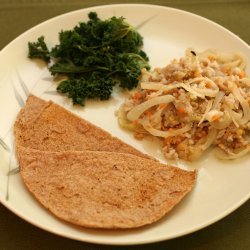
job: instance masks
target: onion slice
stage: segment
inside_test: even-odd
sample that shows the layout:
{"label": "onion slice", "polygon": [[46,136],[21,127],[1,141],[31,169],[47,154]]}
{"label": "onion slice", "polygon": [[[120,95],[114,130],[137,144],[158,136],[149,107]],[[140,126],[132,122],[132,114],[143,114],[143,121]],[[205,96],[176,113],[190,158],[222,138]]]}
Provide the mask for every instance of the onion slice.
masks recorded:
{"label": "onion slice", "polygon": [[202,150],[205,150],[211,146],[215,140],[217,135],[217,129],[211,128],[213,129],[210,129],[207,135],[207,139],[205,143],[201,145]]}
{"label": "onion slice", "polygon": [[155,90],[169,91],[176,88],[182,88],[194,95],[203,99],[205,99],[205,95],[197,92],[190,86],[188,84],[182,83],[169,84],[167,85],[159,83],[147,83],[143,82],[142,81],[141,86],[142,89]]}
{"label": "onion slice", "polygon": [[131,122],[127,120],[126,114],[124,110],[123,106],[121,106],[118,111],[117,114],[118,120],[118,124],[123,128],[133,131],[136,129],[136,125]]}
{"label": "onion slice", "polygon": [[232,89],[232,92],[235,97],[240,103],[242,107],[244,114],[241,120],[238,121],[242,124],[243,124],[247,123],[250,119],[250,108],[248,103],[245,99],[241,94],[239,90],[235,85]]}
{"label": "onion slice", "polygon": [[242,115],[238,113],[237,113],[230,108],[226,105],[225,106],[225,110],[227,111],[231,118],[234,124],[238,129],[240,126],[239,124],[241,119],[242,119]]}
{"label": "onion slice", "polygon": [[237,153],[232,153],[228,154],[222,150],[218,148],[216,148],[215,153],[216,157],[223,160],[234,160],[240,158],[244,156],[250,152],[250,146],[247,146],[246,148]]}
{"label": "onion slice", "polygon": [[163,96],[159,96],[148,100],[136,106],[129,111],[127,115],[127,119],[130,121],[134,121],[138,119],[142,113],[143,113],[150,108],[156,105],[163,104],[161,103],[167,104],[174,101],[175,99],[173,96],[169,95],[165,95]]}
{"label": "onion slice", "polygon": [[202,117],[198,124],[198,128],[200,125],[205,119],[208,113],[212,107],[212,102],[213,104],[212,100],[209,100],[206,108],[205,112]]}
{"label": "onion slice", "polygon": [[166,138],[172,136],[176,136],[184,133],[190,130],[191,128],[189,125],[185,125],[185,126],[179,129],[173,129],[170,131],[164,131],[153,128],[148,119],[143,119],[141,122],[141,123],[145,130],[149,132],[150,134],[154,136]]}
{"label": "onion slice", "polygon": [[219,104],[222,100],[225,95],[225,93],[221,91],[219,91],[216,96],[213,103],[212,109],[217,109],[217,108]]}
{"label": "onion slice", "polygon": [[198,77],[193,79],[192,79],[187,82],[189,84],[196,82],[199,82],[200,85],[208,83],[211,87],[208,88],[203,85],[203,88],[197,87],[190,86],[194,89],[193,90],[205,96],[214,97],[218,94],[219,90],[218,86],[210,79],[206,77]]}
{"label": "onion slice", "polygon": [[224,129],[226,128],[231,124],[232,120],[232,119],[229,113],[225,110],[224,113],[223,120],[217,121],[212,121],[211,124],[214,128],[219,129]]}

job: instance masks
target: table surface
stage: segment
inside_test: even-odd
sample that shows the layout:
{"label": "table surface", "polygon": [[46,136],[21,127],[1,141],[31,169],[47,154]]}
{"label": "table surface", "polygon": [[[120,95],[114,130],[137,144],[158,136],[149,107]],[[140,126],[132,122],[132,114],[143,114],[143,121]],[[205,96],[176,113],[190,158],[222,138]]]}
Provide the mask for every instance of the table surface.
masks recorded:
{"label": "table surface", "polygon": [[[75,241],[54,235],[33,226],[19,218],[0,204],[0,249],[85,249],[89,250],[104,249],[210,249],[228,249],[250,249],[250,201],[248,201],[234,212],[223,219],[210,226],[191,234],[175,239],[152,244],[132,246],[105,246],[86,243]],[[71,0],[0,0],[0,49],[7,45],[13,39],[35,25],[50,18],[73,10],[99,5],[117,3],[146,3],[162,5],[177,8],[198,14],[218,23],[231,31],[243,39],[246,43],[250,44],[250,0],[238,0],[171,0],[166,1],[160,0],[150,1],[146,0],[142,1],[125,1]]]}

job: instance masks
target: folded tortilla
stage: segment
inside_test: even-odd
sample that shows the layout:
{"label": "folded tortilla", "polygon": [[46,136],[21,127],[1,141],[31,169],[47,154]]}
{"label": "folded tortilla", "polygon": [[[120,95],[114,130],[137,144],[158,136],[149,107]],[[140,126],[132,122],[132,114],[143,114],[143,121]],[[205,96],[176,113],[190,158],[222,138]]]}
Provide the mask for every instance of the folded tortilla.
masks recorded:
{"label": "folded tortilla", "polygon": [[24,184],[36,199],[55,216],[65,221],[81,226],[93,228],[135,228],[152,223],[160,219],[183,199],[193,189],[196,178],[196,172],[183,170],[175,167],[165,165],[150,157],[118,139],[107,132],[50,101],[48,102],[31,95],[17,117],[14,127],[16,142],[16,152],[20,167],[20,171]]}
{"label": "folded tortilla", "polygon": [[17,152],[20,166],[21,174],[23,180],[28,189],[41,204],[57,217],[65,221],[81,226],[93,228],[135,228],[155,222],[161,218],[183,199],[183,198],[194,186],[196,174],[190,171],[185,171],[175,167],[171,167],[152,160],[136,156],[131,154],[99,151],[69,151],[61,152],[41,151],[23,147],[19,147]]}
{"label": "folded tortilla", "polygon": [[16,141],[16,145],[46,151],[60,151],[75,150],[80,151],[84,150],[103,151],[120,152],[134,154],[142,157],[151,158],[146,155],[100,128],[70,112],[64,108],[50,101],[45,101],[33,95],[30,95],[27,100],[25,106],[21,110],[18,115],[14,125],[14,130]]}

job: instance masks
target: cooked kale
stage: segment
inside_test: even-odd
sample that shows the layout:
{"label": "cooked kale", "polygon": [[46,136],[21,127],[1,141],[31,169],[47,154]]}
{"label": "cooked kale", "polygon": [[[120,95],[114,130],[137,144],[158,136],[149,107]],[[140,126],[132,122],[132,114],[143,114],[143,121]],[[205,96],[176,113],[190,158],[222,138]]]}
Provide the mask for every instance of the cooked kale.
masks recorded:
{"label": "cooked kale", "polygon": [[38,58],[44,60],[46,62],[50,62],[50,53],[46,44],[44,40],[44,36],[42,36],[38,38],[37,42],[30,42],[28,43],[29,53],[28,57],[32,59],[33,58]]}
{"label": "cooked kale", "polygon": [[106,20],[101,20],[94,11],[88,14],[89,20],[86,22],[81,22],[71,30],[61,31],[59,34],[59,44],[54,46],[49,52],[43,36],[39,37],[37,42],[33,43],[29,43],[29,58],[39,58],[47,62],[53,61],[52,65],[48,66],[52,75],[65,75],[69,78],[61,82],[57,89],[59,92],[64,93],[73,100],[73,103],[83,105],[86,98],[98,98],[102,100],[106,100],[111,96],[113,87],[116,84],[123,88],[131,89],[137,86],[142,67],[149,69],[148,57],[142,49],[143,43],[143,38],[132,26],[127,23],[123,17],[112,17]]}
{"label": "cooked kale", "polygon": [[81,76],[83,77],[75,78],[71,78],[67,80],[62,81],[57,88],[58,92],[63,93],[67,93],[68,97],[72,98],[73,104],[78,104],[83,105],[83,100],[87,98],[94,98],[99,97],[101,101],[102,100],[108,100],[112,92],[115,82],[112,78],[108,78],[104,77],[98,72],[94,72],[88,78]]}

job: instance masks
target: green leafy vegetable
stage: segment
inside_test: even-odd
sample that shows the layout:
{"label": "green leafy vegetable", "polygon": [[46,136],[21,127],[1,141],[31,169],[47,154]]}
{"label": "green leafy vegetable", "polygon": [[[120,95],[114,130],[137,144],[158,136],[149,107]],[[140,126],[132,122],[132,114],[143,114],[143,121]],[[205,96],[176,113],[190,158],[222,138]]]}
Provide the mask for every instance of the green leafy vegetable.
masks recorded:
{"label": "green leafy vegetable", "polygon": [[30,42],[28,43],[29,53],[29,58],[38,58],[44,60],[46,62],[50,62],[50,53],[46,44],[44,40],[44,36],[42,36],[38,38],[37,42],[32,43]]}
{"label": "green leafy vegetable", "polygon": [[123,17],[112,17],[106,20],[101,20],[94,11],[88,14],[89,20],[86,22],[81,22],[71,30],[61,31],[59,34],[59,44],[55,46],[49,51],[44,41],[44,36],[39,37],[37,42],[28,44],[29,48],[29,58],[39,58],[47,62],[54,61],[49,68],[52,75],[65,75],[69,78],[61,82],[57,89],[61,93],[65,94],[72,99],[74,104],[84,105],[85,98],[98,98],[102,100],[106,100],[111,96],[114,85],[119,84],[121,88],[131,89],[137,86],[142,67],[149,69],[148,58],[146,54],[142,49],[143,43],[143,38],[132,26],[127,23]]}
{"label": "green leafy vegetable", "polygon": [[102,100],[108,100],[112,92],[113,86],[115,85],[115,81],[111,78],[104,77],[98,72],[94,72],[96,73],[91,74],[89,78],[79,77],[81,78],[73,78],[66,80],[62,81],[60,85],[56,89],[61,93],[67,93],[68,97],[72,98],[73,103],[76,104],[82,104],[82,100],[86,98],[94,98],[98,97]]}

